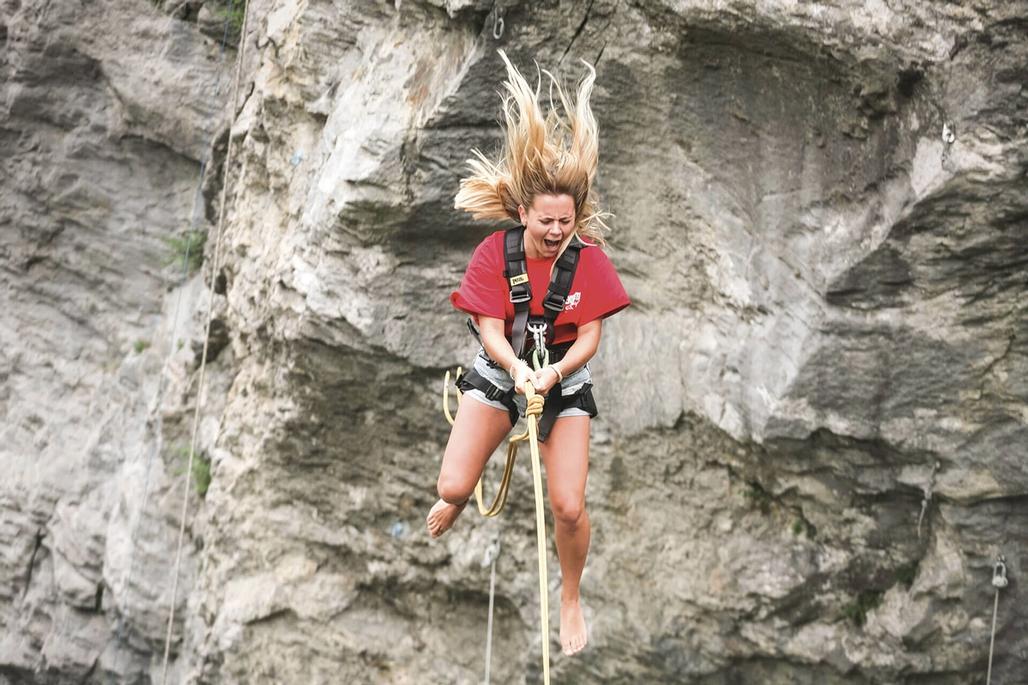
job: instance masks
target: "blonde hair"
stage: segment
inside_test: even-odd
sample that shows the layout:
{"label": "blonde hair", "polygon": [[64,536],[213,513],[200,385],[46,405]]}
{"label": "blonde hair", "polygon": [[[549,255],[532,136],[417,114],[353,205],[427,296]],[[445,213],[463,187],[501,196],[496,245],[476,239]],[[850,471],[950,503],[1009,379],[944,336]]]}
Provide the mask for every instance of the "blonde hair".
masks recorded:
{"label": "blonde hair", "polygon": [[[467,160],[473,172],[461,181],[454,203],[455,208],[467,211],[476,219],[511,219],[519,223],[518,205],[530,208],[534,198],[541,194],[567,194],[573,199],[575,210],[575,230],[561,248],[561,253],[573,235],[580,235],[600,244],[605,244],[602,231],[609,229],[603,220],[613,215],[599,209],[599,201],[593,186],[598,164],[598,138],[597,125],[589,103],[596,75],[594,67],[583,60],[589,72],[579,83],[575,103],[571,103],[558,79],[548,71],[541,70],[550,80],[550,110],[545,118],[538,101],[540,78],[534,91],[503,52],[498,50],[507,70],[503,103],[505,141],[499,160],[494,162],[476,149],[471,150],[475,158]],[[566,119],[557,112],[552,96],[555,88]]]}

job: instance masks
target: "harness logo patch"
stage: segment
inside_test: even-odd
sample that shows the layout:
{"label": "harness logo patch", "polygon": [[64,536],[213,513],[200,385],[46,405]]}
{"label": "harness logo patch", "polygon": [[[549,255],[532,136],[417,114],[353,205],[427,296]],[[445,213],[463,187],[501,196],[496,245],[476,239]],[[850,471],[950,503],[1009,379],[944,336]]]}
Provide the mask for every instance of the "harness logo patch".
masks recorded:
{"label": "harness logo patch", "polygon": [[566,301],[564,309],[566,311],[570,311],[575,309],[580,302],[581,298],[581,292],[576,292],[569,295]]}

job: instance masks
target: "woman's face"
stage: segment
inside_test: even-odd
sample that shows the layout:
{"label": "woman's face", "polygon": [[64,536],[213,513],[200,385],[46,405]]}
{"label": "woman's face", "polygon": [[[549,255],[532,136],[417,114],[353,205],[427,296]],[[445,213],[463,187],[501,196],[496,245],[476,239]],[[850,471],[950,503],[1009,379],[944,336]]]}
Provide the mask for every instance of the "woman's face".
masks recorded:
{"label": "woman's face", "polygon": [[528,257],[538,259],[555,257],[561,244],[574,230],[576,217],[573,198],[566,194],[551,195],[542,193],[534,198],[531,206],[527,209],[521,204],[518,208],[519,216],[522,223],[526,228],[525,235],[525,249]]}

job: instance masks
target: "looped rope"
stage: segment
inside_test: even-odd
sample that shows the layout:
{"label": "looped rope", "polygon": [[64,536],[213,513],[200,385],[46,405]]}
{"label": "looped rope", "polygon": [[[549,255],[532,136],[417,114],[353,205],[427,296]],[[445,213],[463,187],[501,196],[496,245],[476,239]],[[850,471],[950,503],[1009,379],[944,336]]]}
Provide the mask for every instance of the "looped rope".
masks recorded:
{"label": "looped rope", "polygon": [[[490,505],[486,506],[485,501],[483,482],[484,476],[480,478],[475,487],[474,493],[480,515],[489,518],[495,517],[500,514],[506,503],[515,463],[520,443],[529,440],[529,433],[527,429],[526,432],[509,437],[503,473],[495,495]],[[445,371],[442,404],[443,413],[449,425],[454,426],[454,418],[451,412],[449,399],[450,371]],[[545,397],[537,394],[534,398],[529,400],[526,409],[526,416],[541,416],[545,402]],[[457,390],[457,403],[459,407],[463,393]],[[457,367],[456,376],[461,376],[462,367]]]}
{"label": "looped rope", "polygon": [[526,416],[534,416],[538,417],[542,414],[545,401],[544,395],[539,394],[534,394],[529,397],[526,410]]}

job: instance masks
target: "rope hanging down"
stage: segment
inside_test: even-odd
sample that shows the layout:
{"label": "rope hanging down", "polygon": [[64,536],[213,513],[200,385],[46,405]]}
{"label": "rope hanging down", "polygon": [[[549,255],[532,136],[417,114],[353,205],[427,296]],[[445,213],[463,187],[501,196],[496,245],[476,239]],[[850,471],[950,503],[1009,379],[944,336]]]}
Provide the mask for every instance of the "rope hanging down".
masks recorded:
{"label": "rope hanging down", "polygon": [[490,566],[490,579],[488,613],[486,640],[485,669],[484,685],[490,685],[491,679],[491,660],[493,625],[496,571],[496,564],[500,549],[500,542],[498,537],[494,539],[486,550],[483,560],[483,566]]}
{"label": "rope hanging down", "polygon": [[249,1],[245,0],[236,68],[230,103],[230,123],[217,227],[217,237],[213,258],[212,270],[208,292],[208,307],[202,354],[198,378],[196,399],[187,466],[183,479],[183,493],[179,532],[173,574],[173,582],[163,657],[161,683],[166,685],[175,612],[179,576],[189,502],[189,493],[197,440],[200,413],[203,406],[204,396],[205,374],[213,312],[214,289],[220,267],[221,251],[224,234],[224,220],[233,151],[232,125],[235,121],[239,86],[244,62],[249,12]]}
{"label": "rope hanging down", "polygon": [[[536,392],[529,381],[525,386],[527,405],[525,412],[528,429],[524,434],[510,438],[503,478],[493,503],[488,509],[484,506],[482,495],[482,477],[476,485],[475,493],[480,513],[488,517],[497,516],[506,500],[518,444],[525,439],[529,441],[532,463],[535,501],[540,605],[540,626],[542,649],[544,685],[549,685],[549,617],[546,560],[546,538],[541,469],[538,442],[538,421],[543,411],[545,398]],[[449,410],[448,394],[449,375],[447,370],[444,381],[443,412],[452,427],[454,420]],[[544,351],[542,359],[537,351],[533,358],[533,364],[538,371],[548,363],[548,351]],[[491,632],[487,639],[491,650]],[[461,395],[458,391],[458,412]]]}
{"label": "rope hanging down", "polygon": [[549,658],[548,595],[546,561],[546,540],[541,469],[538,442],[538,420],[543,411],[544,399],[542,395],[536,394],[531,383],[525,383],[525,394],[528,402],[526,410],[533,475],[535,499],[540,601],[540,614],[542,642],[544,685],[549,685]]}
{"label": "rope hanging down", "polygon": [[[133,577],[136,553],[135,542],[139,526],[148,503],[150,492],[152,464],[155,456],[161,452],[163,444],[163,423],[160,409],[165,388],[165,372],[175,351],[175,343],[179,327],[179,319],[184,288],[180,287],[175,299],[172,321],[169,350],[163,362],[155,391],[148,406],[154,411],[155,421],[155,440],[153,448],[148,452],[144,472],[144,486],[140,505],[131,526],[129,535],[130,551],[126,571],[121,580],[121,587],[127,589]],[[201,162],[191,207],[189,228],[191,232],[197,230],[202,202],[202,187],[210,153],[207,158]],[[229,34],[229,20],[225,19],[223,33],[219,48],[218,76],[214,88],[214,97],[220,96],[222,88],[220,67],[223,63]],[[182,259],[182,270],[179,281],[184,282],[188,279],[193,247],[191,236],[187,234]],[[117,627],[117,633],[120,637],[124,637],[124,622]],[[175,20],[172,13],[168,20],[168,33]],[[214,134],[212,133],[206,149],[211,150]],[[120,666],[122,652],[119,651],[116,663]]]}

